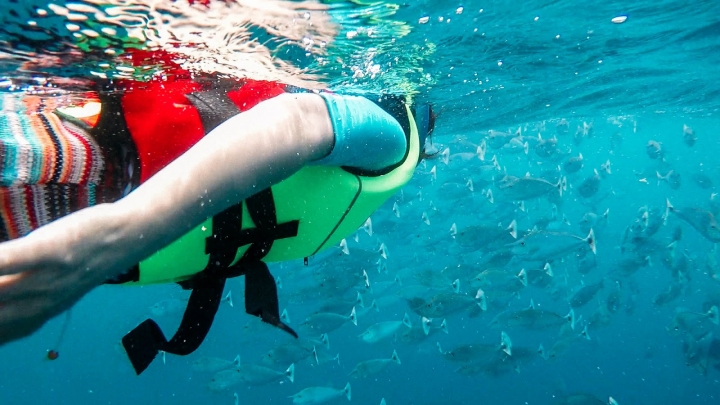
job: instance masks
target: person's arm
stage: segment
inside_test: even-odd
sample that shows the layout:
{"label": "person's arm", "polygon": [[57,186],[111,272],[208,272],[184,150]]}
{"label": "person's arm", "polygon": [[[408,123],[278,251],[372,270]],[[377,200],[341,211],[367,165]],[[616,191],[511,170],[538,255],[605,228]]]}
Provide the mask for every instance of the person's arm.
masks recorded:
{"label": "person's arm", "polygon": [[312,94],[285,94],[264,102],[220,125],[185,153],[120,201],[110,204],[103,204],[76,212],[38,229],[25,237],[0,244],[0,344],[30,334],[47,320],[65,310],[91,289],[124,271],[173,241],[207,218],[288,177],[308,163],[328,156],[334,145],[333,130],[326,105],[320,96]]}

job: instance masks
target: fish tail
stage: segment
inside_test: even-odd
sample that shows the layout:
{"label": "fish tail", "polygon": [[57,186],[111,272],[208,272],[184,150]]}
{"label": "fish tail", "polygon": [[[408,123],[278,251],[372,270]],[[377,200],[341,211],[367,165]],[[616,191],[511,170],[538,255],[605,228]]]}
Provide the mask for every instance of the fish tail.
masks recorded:
{"label": "fish tail", "polygon": [[348,400],[349,401],[351,401],[351,387],[349,381],[344,388],[343,391],[343,392]]}
{"label": "fish tail", "polygon": [[674,208],[672,204],[670,203],[669,199],[666,199],[666,210],[664,215],[663,216],[663,224],[666,224],[667,219],[669,216],[669,212],[673,211],[674,213]]}
{"label": "fish tail", "polygon": [[319,359],[316,348],[314,345],[313,350],[313,355],[316,362],[316,365],[319,365]]}
{"label": "fish tail", "polygon": [[280,320],[285,323],[288,324],[292,323],[290,321],[289,315],[287,311],[287,309],[284,309],[281,315]]}
{"label": "fish tail", "polygon": [[477,305],[484,311],[488,310],[487,309],[487,301],[485,293],[482,289],[478,289],[475,298],[477,302]]}
{"label": "fish tail", "polygon": [[409,316],[406,312],[403,318],[402,323],[409,328],[412,328],[412,323]]}
{"label": "fish tail", "polygon": [[591,228],[588,235],[585,239],[587,242],[591,250],[595,255],[596,253],[596,245],[594,232],[592,228]]}
{"label": "fish tail", "polygon": [[526,269],[521,269],[521,270],[517,275],[517,277],[523,285],[525,287],[527,287],[528,283],[527,278],[527,274],[525,270]]}
{"label": "fish tail", "polygon": [[580,334],[580,336],[588,340],[591,340],[587,329],[587,325],[586,325],[583,330]]}
{"label": "fish tail", "polygon": [[554,274],[551,266],[550,263],[546,263],[544,267],[544,270],[547,275],[551,277],[554,277]]}
{"label": "fish tail", "polygon": [[442,350],[440,342],[437,342],[436,345],[437,348],[440,353],[440,354],[444,355],[448,352],[446,352]]}
{"label": "fish tail", "polygon": [[567,180],[565,176],[562,176],[562,177],[558,182],[556,186],[558,190],[559,196],[562,197],[563,195],[563,191],[567,189]]}
{"label": "fish tail", "polygon": [[512,343],[508,335],[503,331],[501,333],[501,343],[500,347],[502,351],[506,353],[507,355],[512,356]]}
{"label": "fish tail", "polygon": [[575,327],[576,318],[575,317],[574,309],[571,309],[569,313],[567,314],[565,318],[567,319],[570,324],[572,329],[576,328]]}
{"label": "fish tail", "polygon": [[547,357],[543,344],[540,344],[537,351],[540,356],[544,359],[547,360]]}
{"label": "fish tail", "polygon": [[[295,375],[295,368],[294,364],[295,363],[291,364],[285,372],[286,377],[292,382],[290,383],[294,383]],[[316,360],[317,358],[317,353],[316,355]]]}
{"label": "fish tail", "polygon": [[364,300],[362,295],[358,290],[356,298],[356,304],[360,306],[361,308],[365,308]]}
{"label": "fish tail", "polygon": [[230,290],[224,298],[223,300],[228,303],[228,304],[230,307],[234,307],[232,296],[232,291]]}
{"label": "fish tail", "polygon": [[712,322],[716,325],[720,324],[720,318],[718,308],[717,306],[712,306],[708,312],[707,313],[708,316],[711,321]]}
{"label": "fish tail", "polygon": [[357,319],[356,310],[354,306],[349,316],[349,320],[356,326],[357,326]]}
{"label": "fish tail", "polygon": [[399,365],[401,364],[401,362],[395,350],[394,350],[392,355],[390,359]]}
{"label": "fish tail", "polygon": [[485,159],[485,155],[487,150],[486,141],[483,139],[481,143],[478,147],[476,152],[478,156],[479,160],[484,161]]}
{"label": "fish tail", "polygon": [[517,237],[517,223],[515,219],[509,224],[509,225],[506,229],[515,240]]}
{"label": "fish tail", "polygon": [[448,327],[447,329],[447,324],[445,319],[443,319],[443,321],[440,326],[440,328],[445,334],[449,334]]}
{"label": "fish tail", "polygon": [[432,321],[429,319],[425,317],[422,317],[421,323],[423,331],[426,336],[429,335],[430,329],[430,328]]}

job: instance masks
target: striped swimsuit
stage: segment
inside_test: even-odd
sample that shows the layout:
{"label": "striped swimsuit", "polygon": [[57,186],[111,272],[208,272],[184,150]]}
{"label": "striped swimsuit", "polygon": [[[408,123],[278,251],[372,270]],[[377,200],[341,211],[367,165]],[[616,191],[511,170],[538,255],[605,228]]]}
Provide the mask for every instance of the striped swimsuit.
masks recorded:
{"label": "striped swimsuit", "polygon": [[0,96],[0,242],[26,235],[30,231],[77,210],[103,202],[109,202],[121,196],[117,182],[108,181],[108,160],[101,146],[85,129],[64,120],[54,113],[55,109],[63,106],[63,98],[6,93]]}

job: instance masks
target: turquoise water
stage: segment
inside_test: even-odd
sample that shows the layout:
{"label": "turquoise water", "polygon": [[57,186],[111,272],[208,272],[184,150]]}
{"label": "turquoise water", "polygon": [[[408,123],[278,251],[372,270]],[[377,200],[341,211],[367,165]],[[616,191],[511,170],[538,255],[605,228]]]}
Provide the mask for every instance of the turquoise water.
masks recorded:
{"label": "turquoise water", "polygon": [[[151,307],[161,301],[188,297],[177,286],[101,287],[87,296],[74,308],[57,362],[45,361],[45,351],[56,343],[64,318],[55,319],[35,335],[0,348],[0,401],[9,404],[231,404],[236,392],[242,404],[293,403],[288,397],[310,386],[352,386],[352,403],[379,404],[382,397],[389,404],[551,404],[569,394],[586,393],[606,402],[611,395],[620,404],[716,404],[720,399],[720,355],[707,346],[720,334],[718,326],[703,323],[703,337],[672,331],[673,318],[683,308],[700,313],[720,303],[720,281],[711,277],[716,270],[714,244],[672,211],[647,248],[637,255],[622,242],[626,229],[634,224],[642,207],[650,207],[651,220],[665,213],[667,199],[681,212],[694,208],[715,214],[720,175],[717,113],[720,88],[716,79],[720,57],[720,3],[696,1],[631,2],[609,1],[597,6],[575,1],[461,2],[425,1],[402,5],[391,14],[378,7],[358,17],[354,7],[338,5],[333,18],[345,25],[336,45],[326,66],[292,48],[278,55],[323,73],[331,88],[354,91],[403,88],[414,82],[418,100],[432,102],[439,113],[433,145],[448,155],[421,164],[412,182],[372,216],[373,236],[362,230],[347,239],[349,256],[335,249],[311,259],[307,268],[301,262],[272,266],[271,271],[284,280],[279,299],[295,327],[326,302],[351,301],[359,290],[367,304],[377,298],[380,312],[358,317],[358,327],[348,324],[329,334],[332,354],[340,353],[340,363],[315,364],[307,359],[296,364],[296,380],[256,387],[236,386],[217,394],[206,387],[214,374],[194,371],[192,363],[205,356],[230,360],[239,354],[243,363],[258,363],[266,352],[291,340],[281,332],[257,326],[242,310],[243,279],[230,280],[226,288],[233,291],[236,307],[223,304],[208,337],[196,354],[158,359],[138,378],[118,345],[120,337],[151,314]],[[419,320],[406,301],[408,286],[428,284],[427,272],[444,275],[423,298],[450,291],[449,283],[460,273],[460,293],[474,295],[473,278],[489,267],[481,262],[506,247],[477,245],[461,237],[470,226],[506,226],[514,219],[521,235],[538,224],[583,237],[592,225],[597,245],[595,256],[582,246],[552,260],[554,276],[549,289],[530,285],[512,297],[493,298],[496,285],[485,286],[489,309],[483,313],[474,306],[434,320],[435,326],[446,318],[449,334],[436,333],[412,345],[392,338],[368,345],[357,337],[376,322],[400,320],[406,311],[416,324]],[[439,356],[437,342],[446,350],[468,343],[500,343],[500,331],[506,331],[515,349],[544,347],[547,353],[561,338],[557,327],[533,332],[518,327],[490,328],[491,320],[503,310],[522,310],[531,304],[565,315],[574,292],[603,278],[606,286],[585,305],[576,309],[576,335],[587,325],[590,340],[578,339],[550,360],[534,354],[514,367],[467,376],[455,371],[461,364]],[[551,194],[524,202],[524,211],[502,189],[503,174],[522,177],[527,173],[555,182],[565,175],[568,185],[560,200]],[[371,293],[358,282],[340,298],[311,288],[342,273],[360,275],[364,269],[375,288]],[[364,379],[350,380],[348,375],[361,360],[389,357],[395,349],[403,363]],[[523,136],[518,149],[492,149],[488,130],[514,133],[520,128]],[[30,42],[7,22],[18,21],[6,12],[4,36],[22,39],[2,49],[38,48],[55,52],[47,43]],[[581,196],[581,184],[609,159],[612,173],[601,176],[598,193],[588,198]],[[623,259],[651,256],[651,264],[626,277],[614,277]],[[507,273],[541,269],[545,263],[519,259],[505,264]],[[49,66],[55,76],[72,76],[83,70],[71,60]],[[156,318],[168,335],[178,324],[182,313],[170,310]],[[536,151],[538,132],[544,140],[557,136],[557,151],[545,158]],[[683,290],[670,304],[654,305],[655,297],[676,282]],[[554,169],[581,152],[584,165],[575,175]],[[2,73],[22,85],[30,79],[19,80],[16,59],[2,59]],[[349,66],[371,67],[378,64],[379,74],[353,78]],[[377,271],[378,247],[383,242],[387,248],[387,273]],[[663,158],[651,159],[646,145],[652,140],[661,143]],[[503,171],[487,175],[481,169],[494,155]],[[375,27],[379,35],[365,40],[346,33]],[[683,125],[691,127],[698,140],[691,147],[685,142]],[[680,176],[680,185],[656,179],[672,170]],[[618,311],[607,313],[609,296],[618,291]],[[670,261],[668,245],[679,228],[682,232]],[[484,163],[474,154],[484,138],[487,146]],[[696,358],[688,358],[682,344],[699,347]],[[404,298],[391,283],[397,276],[403,281]],[[586,255],[597,259],[594,267],[577,259]],[[593,129],[576,135],[578,127],[591,124]],[[713,183],[706,187],[697,174],[705,175]],[[67,34],[61,28],[50,32],[61,38]],[[611,22],[617,16],[628,16],[622,24]],[[493,205],[483,193],[492,189]],[[600,218],[588,224],[588,212]]]}

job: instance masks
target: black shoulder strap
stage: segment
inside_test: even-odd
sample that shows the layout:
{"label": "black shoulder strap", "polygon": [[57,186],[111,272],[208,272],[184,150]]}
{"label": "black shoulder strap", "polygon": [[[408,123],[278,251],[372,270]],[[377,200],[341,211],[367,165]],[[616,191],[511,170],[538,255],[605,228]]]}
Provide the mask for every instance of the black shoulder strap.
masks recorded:
{"label": "black shoulder strap", "polygon": [[[168,341],[157,324],[148,318],[121,340],[137,374],[141,373],[149,366],[160,350],[171,354],[186,355],[197,349],[209,331],[220,303],[226,279],[245,275],[245,308],[247,313],[258,317],[263,321],[279,328],[297,338],[297,333],[280,320],[276,283],[265,263],[261,261],[269,252],[275,240],[297,236],[299,220],[278,224],[272,189],[268,188],[246,199],[247,208],[255,227],[242,230],[242,203],[233,205],[212,218],[213,233],[206,238],[205,252],[210,256],[206,268],[191,279],[180,283],[183,288],[193,289],[180,326],[174,336]],[[194,93],[190,99],[200,112],[206,132],[223,122],[219,117],[229,118],[229,108],[223,107],[224,102],[218,101],[224,99],[231,103],[225,96]],[[251,245],[237,263],[231,266],[239,247]],[[213,110],[219,115],[205,115],[206,108]]]}
{"label": "black shoulder strap", "polygon": [[209,133],[219,125],[234,116],[240,113],[239,109],[226,95],[227,93],[221,90],[197,92],[186,95],[188,99],[193,105],[199,113],[205,134]]}

